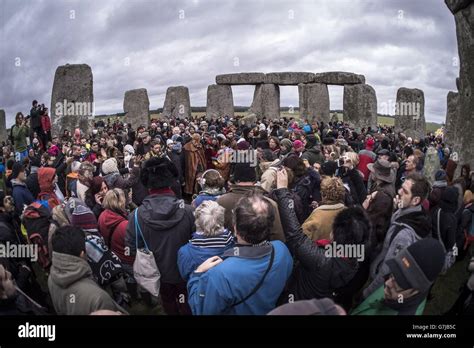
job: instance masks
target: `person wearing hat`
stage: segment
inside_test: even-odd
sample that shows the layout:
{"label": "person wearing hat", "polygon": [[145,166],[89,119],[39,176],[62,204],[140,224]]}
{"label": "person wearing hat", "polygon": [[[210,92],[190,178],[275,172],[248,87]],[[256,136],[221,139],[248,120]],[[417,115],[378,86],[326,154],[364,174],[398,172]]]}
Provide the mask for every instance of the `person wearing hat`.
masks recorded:
{"label": "person wearing hat", "polygon": [[[136,254],[136,242],[141,249],[144,245],[143,238],[152,252],[161,275],[160,295],[165,312],[169,315],[190,314],[190,310],[187,302],[183,302],[182,295],[187,296],[186,283],[181,277],[177,264],[177,256],[179,248],[187,243],[191,237],[194,227],[194,217],[192,207],[182,200],[177,198],[171,187],[175,183],[178,176],[178,172],[174,164],[166,157],[154,157],[144,163],[140,175],[141,181],[148,190],[148,195],[137,209],[129,215],[129,220],[125,242],[130,249],[132,255]],[[136,231],[137,225],[142,230],[143,239],[136,240]]]}
{"label": "person wearing hat", "polygon": [[441,198],[441,196],[442,192],[446,189],[448,185],[447,180],[447,176],[446,172],[442,169],[439,169],[435,174],[435,180],[432,186],[432,190],[429,196],[429,198],[430,210],[431,210],[437,207]]}
{"label": "person wearing hat", "polygon": [[364,298],[367,297],[381,286],[389,272],[386,261],[398,255],[399,251],[424,238],[431,237],[431,220],[428,213],[423,209],[422,202],[427,198],[430,187],[428,180],[422,175],[418,174],[412,174],[406,179],[394,200],[394,204],[397,209],[392,215],[390,227],[388,228],[381,251],[371,264],[370,271],[370,278],[372,281],[363,293]]}
{"label": "person wearing hat", "polygon": [[[266,192],[262,187],[256,185],[257,180],[255,168],[250,165],[250,163],[236,163],[234,167],[233,182],[230,186],[229,192],[222,195],[217,199],[217,202],[226,209],[225,216],[225,227],[233,232],[234,228],[232,218],[232,211],[241,197],[250,194],[265,194]],[[284,241],[283,228],[281,224],[279,213],[275,202],[269,198],[265,197],[272,205],[275,209],[275,216],[273,228],[270,235],[270,240],[280,240]]]}
{"label": "person wearing hat", "polygon": [[367,167],[370,173],[369,175],[368,188],[369,193],[372,193],[376,191],[382,191],[394,198],[396,194],[395,191],[395,186],[396,172],[391,166],[390,162],[384,159],[380,158],[374,163],[369,163]]}
{"label": "person wearing hat", "polygon": [[421,315],[424,309],[429,291],[432,285],[440,273],[443,267],[445,256],[444,250],[441,245],[437,240],[430,238],[425,238],[414,243],[400,251],[395,257],[387,260],[388,273],[385,282],[350,313],[352,315]]}
{"label": "person wearing hat", "polygon": [[366,141],[365,149],[361,150],[359,153],[359,163],[357,168],[361,171],[364,176],[364,181],[367,187],[370,172],[368,168],[368,164],[373,163],[374,163],[376,159],[376,155],[373,151],[374,146],[375,142],[373,138],[369,137]]}
{"label": "person wearing hat", "polygon": [[301,156],[302,159],[308,161],[310,166],[312,166],[316,163],[322,164],[324,161],[324,157],[321,151],[321,147],[317,139],[314,135],[315,134],[307,134],[305,144],[305,149],[302,155]]}
{"label": "person wearing hat", "polygon": [[304,143],[300,140],[296,140],[294,141],[293,142],[293,152],[297,157],[301,157],[305,148],[305,147]]}
{"label": "person wearing hat", "polygon": [[19,162],[15,162],[12,169],[12,173],[10,177],[11,183],[13,188],[12,191],[12,196],[14,200],[15,204],[15,211],[18,216],[21,216],[25,206],[31,204],[34,200],[32,193],[28,189],[26,185],[26,178],[25,169],[23,165]]}

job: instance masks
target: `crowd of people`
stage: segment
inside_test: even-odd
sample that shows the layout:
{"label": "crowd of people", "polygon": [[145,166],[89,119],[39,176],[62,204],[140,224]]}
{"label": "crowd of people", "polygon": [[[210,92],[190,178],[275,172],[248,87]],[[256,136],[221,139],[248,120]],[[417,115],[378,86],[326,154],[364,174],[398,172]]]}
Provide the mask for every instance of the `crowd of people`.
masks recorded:
{"label": "crowd of people", "polygon": [[[441,135],[428,134],[422,139],[412,139],[383,124],[374,129],[355,129],[342,121],[326,123],[293,118],[261,119],[252,124],[238,117],[206,120],[204,116],[190,119],[153,119],[149,126],[128,124],[115,119],[97,121],[89,134],[77,128],[52,135],[48,109],[34,100],[29,115],[17,114],[0,162],[0,243],[6,247],[35,246],[35,258],[0,256],[0,314],[129,314],[137,302],[154,309],[159,304],[167,315],[248,314],[404,315],[422,314],[434,283],[449,272],[455,263],[468,257],[470,244],[474,237],[474,176],[469,165],[458,163]],[[449,314],[473,313],[474,278],[470,275]],[[136,270],[144,266],[144,255],[153,255],[148,261],[159,272],[151,285]],[[474,260],[468,270],[474,273]]]}

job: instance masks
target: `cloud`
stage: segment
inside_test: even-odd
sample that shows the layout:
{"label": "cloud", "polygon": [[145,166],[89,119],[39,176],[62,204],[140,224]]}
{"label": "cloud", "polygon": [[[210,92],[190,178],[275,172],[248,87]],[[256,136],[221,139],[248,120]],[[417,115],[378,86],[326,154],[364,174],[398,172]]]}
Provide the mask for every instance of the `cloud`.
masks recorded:
{"label": "cloud", "polygon": [[[94,78],[94,94],[96,113],[122,112],[124,91],[136,88],[147,88],[152,109],[162,107],[167,87],[181,85],[189,86],[192,106],[205,106],[207,85],[215,83],[215,74],[245,71],[307,71],[316,72],[342,70],[363,74],[376,91],[379,105],[395,99],[398,87],[421,88],[425,93],[425,114],[428,121],[443,122],[446,110],[446,94],[455,88],[455,79],[458,75],[456,35],[453,17],[443,2],[399,0],[383,1],[334,1],[202,0],[159,1],[155,0],[44,0],[34,1],[0,0],[0,71],[1,79],[0,108],[6,109],[8,126],[12,123],[16,111],[28,113],[31,100],[37,99],[49,105],[55,69],[66,63],[86,63],[92,67]],[[234,105],[251,105],[253,86],[234,87]],[[281,105],[298,105],[297,87],[281,87]],[[342,87],[330,87],[331,108],[342,109]]]}

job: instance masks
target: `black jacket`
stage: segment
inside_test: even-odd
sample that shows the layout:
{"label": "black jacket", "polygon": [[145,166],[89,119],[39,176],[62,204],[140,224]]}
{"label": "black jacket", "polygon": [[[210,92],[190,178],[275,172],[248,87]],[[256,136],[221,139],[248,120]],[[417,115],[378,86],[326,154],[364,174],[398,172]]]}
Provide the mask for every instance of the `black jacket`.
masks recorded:
{"label": "black jacket", "polygon": [[344,168],[340,173],[340,176],[344,184],[348,185],[350,190],[350,194],[352,199],[352,204],[357,205],[362,205],[367,195],[367,190],[365,186],[363,177],[359,173],[357,169],[348,169]]}
{"label": "black jacket", "polygon": [[[347,259],[325,256],[325,249],[318,246],[304,234],[302,228],[297,219],[294,209],[290,208],[292,206],[291,197],[288,189],[277,189],[275,192],[282,224],[286,239],[286,244],[292,254],[299,262],[292,275],[287,285],[286,295],[294,294],[294,300],[303,300],[307,299],[328,297],[333,298],[337,297],[338,289],[344,288],[354,277],[358,270],[358,262],[354,259]],[[284,298],[288,300],[288,296]]]}
{"label": "black jacket", "polygon": [[[194,228],[194,217],[192,207],[186,204],[171,194],[153,194],[146,197],[137,211],[138,221],[144,237],[148,246],[153,253],[158,267],[161,272],[161,283],[178,284],[184,282],[180,275],[177,264],[177,256],[179,248],[188,242],[192,235]],[[135,228],[135,222],[134,211],[129,215],[129,222],[127,228],[126,241],[126,245],[130,247],[131,253],[135,254],[136,247]],[[139,236],[138,245],[139,249],[144,246],[143,240]]]}

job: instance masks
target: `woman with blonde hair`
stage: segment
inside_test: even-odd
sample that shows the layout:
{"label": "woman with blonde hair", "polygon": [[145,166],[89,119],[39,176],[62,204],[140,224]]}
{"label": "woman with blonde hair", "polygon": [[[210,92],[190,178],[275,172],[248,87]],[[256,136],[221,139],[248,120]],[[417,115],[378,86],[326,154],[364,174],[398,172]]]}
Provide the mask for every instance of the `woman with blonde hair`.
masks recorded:
{"label": "woman with blonde hair", "polygon": [[130,253],[125,243],[125,239],[128,222],[126,206],[126,199],[124,191],[119,188],[114,188],[114,189],[107,191],[102,201],[102,207],[104,210],[100,215],[98,221],[99,231],[108,247],[119,257],[122,262],[122,266],[126,273],[125,279],[130,293],[133,297],[136,293],[136,283],[133,277],[133,267],[134,257],[129,255]]}

